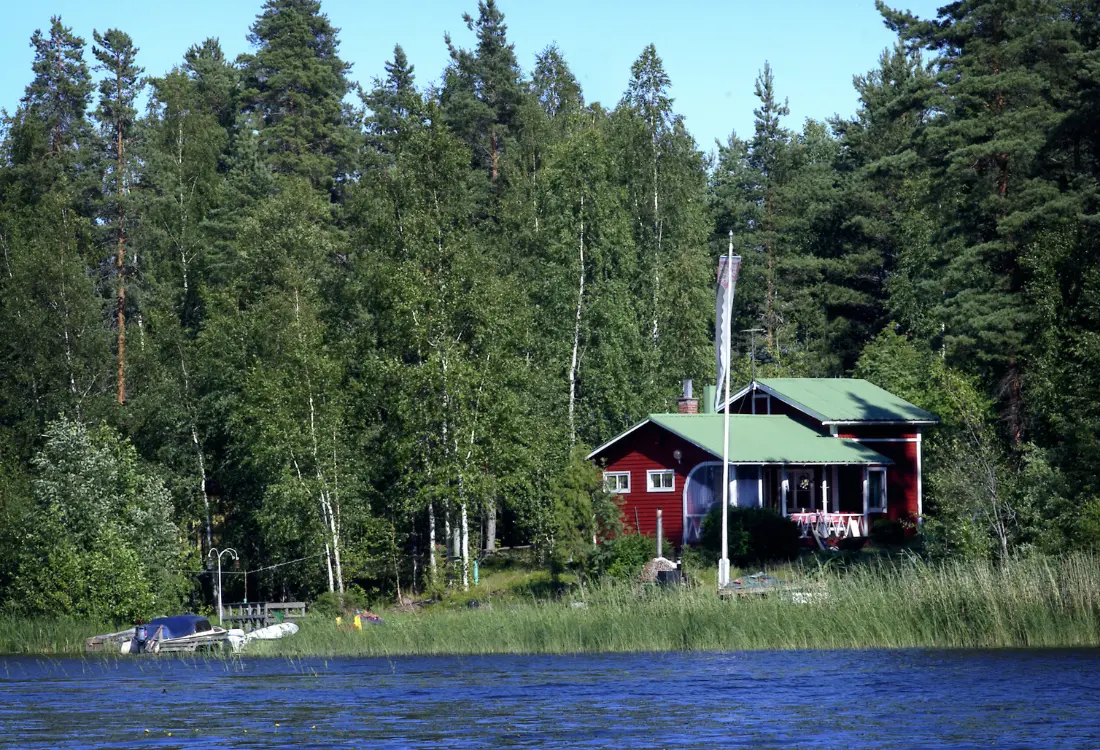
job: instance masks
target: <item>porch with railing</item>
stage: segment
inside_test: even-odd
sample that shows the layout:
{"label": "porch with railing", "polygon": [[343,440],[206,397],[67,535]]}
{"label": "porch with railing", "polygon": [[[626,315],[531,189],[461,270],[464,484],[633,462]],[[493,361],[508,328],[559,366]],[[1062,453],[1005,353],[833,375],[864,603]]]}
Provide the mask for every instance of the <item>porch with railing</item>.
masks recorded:
{"label": "porch with railing", "polygon": [[867,515],[859,513],[827,512],[810,511],[789,513],[788,517],[799,526],[802,538],[810,538],[814,536],[814,531],[822,539],[834,538],[841,539],[852,537],[866,537],[868,533]]}

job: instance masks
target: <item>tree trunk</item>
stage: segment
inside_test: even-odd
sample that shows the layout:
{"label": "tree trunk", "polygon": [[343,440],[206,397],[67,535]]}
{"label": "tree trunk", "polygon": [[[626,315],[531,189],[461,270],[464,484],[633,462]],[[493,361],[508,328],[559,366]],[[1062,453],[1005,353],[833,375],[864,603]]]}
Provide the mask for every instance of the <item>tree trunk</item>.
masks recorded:
{"label": "tree trunk", "polygon": [[495,551],[497,527],[496,526],[496,508],[493,500],[487,500],[485,512],[486,516],[484,552],[491,553]]}
{"label": "tree trunk", "polygon": [[436,520],[434,510],[434,503],[429,502],[428,507],[429,543],[429,569],[430,583],[434,586],[438,580],[437,576],[436,539]]}
{"label": "tree trunk", "polygon": [[765,233],[766,279],[764,320],[766,342],[770,352],[775,352],[775,330],[776,326],[775,317],[775,266],[774,239],[771,232],[773,206],[771,194],[769,190],[765,200],[764,235]]}
{"label": "tree trunk", "polygon": [[182,378],[183,380],[183,397],[187,405],[189,424],[192,440],[196,453],[197,461],[200,473],[200,491],[202,496],[204,511],[206,550],[213,548],[212,535],[212,520],[209,496],[207,490],[207,476],[205,470],[205,461],[202,444],[198,435],[196,420],[191,407],[191,395],[188,372],[182,346],[179,346]]}
{"label": "tree trunk", "polygon": [[[318,484],[318,492],[321,509],[322,526],[325,530],[326,538],[325,545],[329,568],[330,591],[335,591],[337,584],[340,595],[344,594],[340,548],[339,521],[337,517],[338,505],[334,506],[333,497],[329,494],[328,485],[320,460],[319,445],[316,428],[316,412],[311,379],[307,369],[304,376],[306,388],[309,417],[309,425],[315,473]],[[298,339],[304,355],[305,343],[300,326],[300,297],[298,289],[294,289],[295,324],[298,328]],[[334,447],[334,475],[337,470],[335,463],[335,429],[333,435]],[[335,562],[336,581],[334,584],[332,568]]]}
{"label": "tree trunk", "polygon": [[419,570],[418,564],[420,551],[419,548],[419,537],[414,527],[412,535],[412,550],[411,563],[412,567],[410,585],[410,592],[415,597],[417,589],[417,582]]}
{"label": "tree trunk", "polygon": [[653,187],[654,235],[656,243],[656,249],[654,261],[653,311],[652,336],[655,346],[659,340],[659,300],[661,280],[662,229],[658,211],[658,177],[657,156],[656,133],[655,133],[653,173],[654,182]]}
{"label": "tree trunk", "polygon": [[327,570],[328,582],[328,588],[329,592],[335,592],[333,568],[330,546],[327,540],[324,545],[325,551],[325,558]]}
{"label": "tree trunk", "polygon": [[498,142],[496,133],[490,132],[490,162],[491,180],[495,182],[499,175],[499,163]]}
{"label": "tree trunk", "polygon": [[1009,360],[1008,369],[1005,380],[1005,387],[1008,402],[1007,417],[1009,433],[1013,448],[1018,449],[1022,446],[1023,440],[1024,422],[1022,389],[1021,378],[1017,361],[1014,357]]}
{"label": "tree trunk", "polygon": [[205,532],[207,550],[213,548],[212,537],[212,521],[209,498],[207,490],[207,479],[205,469],[205,462],[202,447],[199,441],[196,427],[193,421],[191,427],[192,440],[195,447],[200,471],[200,489],[203,501],[204,508]]}
{"label": "tree trunk", "polygon": [[[125,346],[126,342],[125,315],[125,238],[123,198],[125,189],[124,172],[124,154],[123,123],[120,116],[116,121],[116,172],[118,204],[117,209],[118,230],[116,264],[118,280],[117,303],[118,344],[117,349],[117,401],[120,405],[125,403],[126,395],[125,370]],[[121,77],[117,76],[117,86],[121,97]]]}
{"label": "tree trunk", "polygon": [[462,580],[463,590],[469,590],[469,541],[468,524],[467,505],[464,500],[461,505],[461,550]]}
{"label": "tree trunk", "polygon": [[580,199],[580,213],[581,217],[579,239],[579,265],[578,274],[579,278],[577,304],[575,314],[571,363],[569,373],[569,400],[568,415],[571,441],[571,445],[575,445],[576,441],[575,407],[578,370],[578,358],[585,284],[584,231],[584,197],[583,190]]}
{"label": "tree trunk", "polygon": [[117,246],[117,254],[116,265],[118,277],[118,286],[116,304],[116,310],[118,330],[117,349],[117,404],[125,404],[126,393],[125,372],[125,354],[126,338],[124,269],[124,240],[120,234]]}
{"label": "tree trunk", "polygon": [[396,523],[391,513],[391,554],[395,578],[395,585],[397,598],[397,602],[401,603],[402,599],[402,595],[400,579],[400,569],[397,552]]}
{"label": "tree trunk", "polygon": [[453,556],[454,545],[452,529],[450,517],[450,512],[449,503],[445,503],[443,516],[444,518],[444,547],[446,551],[446,556],[449,558]]}

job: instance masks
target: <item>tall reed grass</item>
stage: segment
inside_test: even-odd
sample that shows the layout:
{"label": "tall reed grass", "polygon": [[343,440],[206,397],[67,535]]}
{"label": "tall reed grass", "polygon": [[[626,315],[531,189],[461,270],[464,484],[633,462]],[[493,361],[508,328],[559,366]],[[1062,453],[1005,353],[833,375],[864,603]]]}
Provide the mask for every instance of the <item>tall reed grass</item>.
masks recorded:
{"label": "tall reed grass", "polygon": [[0,654],[19,655],[59,655],[83,653],[85,639],[90,636],[116,631],[125,628],[96,621],[65,618],[50,619],[42,618],[31,619],[0,615]]}
{"label": "tall reed grass", "polygon": [[805,570],[796,584],[809,597],[782,595],[721,600],[710,587],[677,591],[621,586],[592,587],[565,600],[502,604],[465,611],[450,610],[388,615],[384,626],[364,626],[363,632],[340,630],[331,622],[313,622],[295,637],[261,645],[254,653],[290,656],[436,654],[545,653],[689,650],[1021,647],[1100,646],[1100,557],[1081,555],[1062,558],[1026,558],[1002,564],[963,562],[930,564],[915,560],[883,562],[840,570]]}
{"label": "tall reed grass", "polygon": [[[432,609],[411,613],[385,613],[385,625],[365,625],[362,632],[337,628],[333,619],[309,617],[297,635],[274,642],[254,642],[247,647],[250,655],[289,656],[373,656],[423,654],[564,653],[680,650],[1047,647],[1100,646],[1100,556],[1076,555],[1058,558],[1022,558],[999,564],[976,562],[926,563],[916,559],[884,561],[841,568],[804,566],[791,570],[792,584],[806,596],[782,595],[720,599],[711,586],[674,590],[622,585],[588,587],[560,600],[491,601],[476,609]],[[64,621],[0,619],[0,652],[30,654],[80,653],[85,636],[110,630],[110,626]]]}

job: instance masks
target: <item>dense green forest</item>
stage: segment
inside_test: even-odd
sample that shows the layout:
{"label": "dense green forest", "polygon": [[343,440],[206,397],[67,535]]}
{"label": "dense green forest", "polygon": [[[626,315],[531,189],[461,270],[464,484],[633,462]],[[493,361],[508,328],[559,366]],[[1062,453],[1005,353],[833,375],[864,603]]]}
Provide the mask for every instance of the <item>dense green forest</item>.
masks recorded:
{"label": "dense green forest", "polygon": [[[586,541],[598,492],[582,454],[648,412],[673,409],[681,378],[713,381],[714,273],[730,232],[744,263],[734,329],[763,328],[756,357],[767,375],[865,376],[944,417],[927,444],[925,552],[990,557],[1100,545],[1100,5],[1094,0],[959,0],[925,20],[878,5],[898,41],[854,80],[860,106],[853,117],[790,124],[782,81],[760,60],[754,130],[699,145],[675,110],[675,88],[652,44],[623,75],[624,94],[612,107],[588,102],[560,50],[549,45],[523,70],[509,41],[503,12],[490,0],[464,19],[477,43],[467,50],[446,37],[451,59],[437,87],[425,88],[399,45],[377,80],[356,83],[340,56],[338,34],[317,0],[267,0],[250,30],[251,53],[227,60],[216,38],[199,42],[167,74],[150,78],[125,30],[94,31],[90,45],[57,17],[33,35],[34,62],[24,96],[3,121],[0,187],[0,600],[9,612],[134,616],[210,596],[207,550],[231,546],[241,554],[239,571],[292,563],[229,580],[227,598],[304,597],[356,587],[390,596],[468,581],[472,560],[495,546]],[[735,380],[748,376],[749,342],[738,341]]]}

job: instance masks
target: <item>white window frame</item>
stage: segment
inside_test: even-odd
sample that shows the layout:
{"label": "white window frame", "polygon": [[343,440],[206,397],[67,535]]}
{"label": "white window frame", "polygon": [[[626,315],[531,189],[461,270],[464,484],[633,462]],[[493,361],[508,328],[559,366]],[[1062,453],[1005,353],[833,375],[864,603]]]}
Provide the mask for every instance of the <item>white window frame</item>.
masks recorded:
{"label": "white window frame", "polygon": [[[866,478],[865,491],[866,501],[865,506],[868,513],[887,513],[887,471],[886,467],[868,467],[866,471]],[[880,496],[881,506],[877,507],[873,504],[871,494],[871,477],[872,473],[880,473],[882,478],[881,481],[881,491]]]}
{"label": "white window frame", "polygon": [[[675,470],[667,469],[659,470],[647,470],[646,487],[648,493],[672,493],[676,491]],[[662,481],[662,486],[658,488],[653,487],[652,478],[655,475],[671,475],[672,479],[672,484],[668,487],[664,487]]]}
{"label": "white window frame", "polygon": [[[605,491],[614,494],[628,494],[631,490],[630,471],[604,471],[603,474]],[[615,478],[626,477],[626,488],[621,488],[617,486],[613,489],[608,489],[608,480],[613,477]]]}

